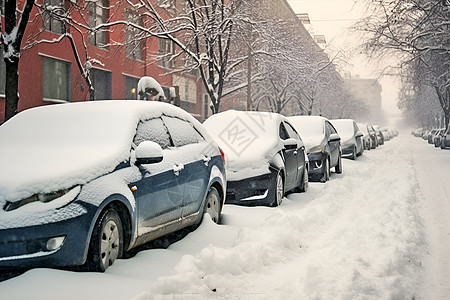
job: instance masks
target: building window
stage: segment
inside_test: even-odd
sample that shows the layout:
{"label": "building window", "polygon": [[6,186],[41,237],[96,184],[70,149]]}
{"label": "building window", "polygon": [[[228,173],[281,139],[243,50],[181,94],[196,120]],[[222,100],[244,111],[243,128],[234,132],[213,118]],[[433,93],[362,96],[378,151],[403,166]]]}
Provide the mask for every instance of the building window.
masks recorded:
{"label": "building window", "polygon": [[46,100],[57,100],[70,101],[71,80],[70,76],[71,72],[71,63],[52,58],[47,57],[43,57],[43,98]]}
{"label": "building window", "polygon": [[3,16],[4,16],[4,0],[0,0],[0,15]]}
{"label": "building window", "polygon": [[98,69],[91,69],[91,78],[94,89],[94,100],[104,100],[111,99],[112,97],[112,76],[111,72],[106,71]]}
{"label": "building window", "polygon": [[158,39],[158,64],[160,67],[167,68],[171,68],[173,67],[173,63],[172,59],[174,52],[173,42],[171,40],[163,39]]}
{"label": "building window", "polygon": [[132,77],[128,76],[125,76],[125,90],[126,88],[125,95],[125,99],[128,100],[137,100],[137,88],[139,80],[139,78]]}
{"label": "building window", "polygon": [[[65,32],[65,29],[64,22],[53,17],[51,15],[48,11],[45,10],[42,15],[44,27],[47,31],[50,31],[56,33],[61,34]],[[44,7],[52,7],[52,11],[57,14],[61,14],[65,13],[64,0],[44,0]]]}
{"label": "building window", "polygon": [[[142,60],[143,56],[143,42],[141,38],[142,32],[138,29],[132,26],[128,26],[126,30],[126,56],[138,60]],[[136,25],[143,26],[142,19],[138,13],[133,11],[127,11],[127,21]]]}
{"label": "building window", "polygon": [[[97,0],[90,3],[89,6],[89,25],[91,29],[97,26],[106,22],[107,4],[107,0]],[[91,31],[89,35],[89,44],[96,46],[102,46],[106,45],[107,41],[107,35],[106,37],[107,32],[103,29],[100,29],[96,31]]]}

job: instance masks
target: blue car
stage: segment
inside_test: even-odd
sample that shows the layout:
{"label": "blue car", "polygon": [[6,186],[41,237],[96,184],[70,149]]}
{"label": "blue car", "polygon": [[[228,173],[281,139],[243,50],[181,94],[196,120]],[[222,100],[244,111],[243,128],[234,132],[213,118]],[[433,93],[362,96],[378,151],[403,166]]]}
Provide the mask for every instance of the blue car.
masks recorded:
{"label": "blue car", "polygon": [[81,266],[83,270],[103,272],[127,251],[164,235],[201,222],[204,213],[208,213],[215,222],[219,224],[226,191],[226,182],[223,153],[196,119],[183,110],[167,103],[144,101],[103,101],[53,105],[30,109],[20,113],[0,126],[0,242],[0,267],[17,268]]}

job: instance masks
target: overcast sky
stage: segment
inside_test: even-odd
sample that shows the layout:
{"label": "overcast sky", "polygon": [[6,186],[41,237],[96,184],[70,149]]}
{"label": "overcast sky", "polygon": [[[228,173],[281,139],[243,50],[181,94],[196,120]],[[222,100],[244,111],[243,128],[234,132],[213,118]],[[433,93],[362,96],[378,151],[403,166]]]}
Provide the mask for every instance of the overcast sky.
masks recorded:
{"label": "overcast sky", "polygon": [[[355,0],[287,0],[296,13],[308,13],[312,24],[305,26],[316,35],[325,35],[329,54],[341,51],[349,58],[349,63],[341,66],[346,72],[350,72],[353,76],[358,75],[364,78],[377,78],[379,75],[377,69],[381,69],[380,65],[375,66],[375,63],[367,64],[363,53],[358,59],[356,54],[362,51],[357,47],[359,38],[349,29],[355,22],[363,16],[364,7],[355,3]],[[383,101],[383,109],[389,112],[397,113],[396,103],[398,84],[392,77],[384,77],[379,80],[383,87],[383,91],[382,95]]]}

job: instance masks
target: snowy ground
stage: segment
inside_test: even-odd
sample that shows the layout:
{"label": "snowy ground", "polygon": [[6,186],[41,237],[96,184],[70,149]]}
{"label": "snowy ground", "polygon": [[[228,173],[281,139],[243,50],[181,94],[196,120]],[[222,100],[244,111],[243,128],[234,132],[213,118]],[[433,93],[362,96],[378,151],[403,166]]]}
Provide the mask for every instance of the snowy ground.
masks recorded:
{"label": "snowy ground", "polygon": [[325,184],[311,183],[307,193],[288,195],[279,208],[224,206],[224,225],[217,225],[208,220],[196,230],[167,249],[156,249],[141,251],[135,257],[118,261],[104,274],[83,273],[46,269],[36,269],[0,283],[0,299],[130,299],[134,300],[155,299],[450,299],[450,185],[447,178],[450,165],[450,150],[437,149],[405,131],[398,137],[375,150],[367,151],[356,161],[344,160],[344,172],[340,175],[332,173],[330,181]]}

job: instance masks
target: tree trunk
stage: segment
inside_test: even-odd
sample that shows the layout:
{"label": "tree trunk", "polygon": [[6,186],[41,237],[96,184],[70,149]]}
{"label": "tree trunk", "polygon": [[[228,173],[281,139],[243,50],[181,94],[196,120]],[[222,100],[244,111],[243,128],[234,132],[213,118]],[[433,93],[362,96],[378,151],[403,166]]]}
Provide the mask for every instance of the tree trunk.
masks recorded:
{"label": "tree trunk", "polygon": [[12,62],[8,59],[5,59],[6,69],[6,74],[5,97],[5,121],[6,121],[15,115],[18,111],[18,103],[19,99],[18,92],[18,67],[19,59],[15,57]]}

